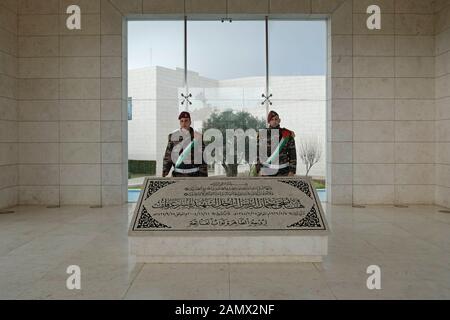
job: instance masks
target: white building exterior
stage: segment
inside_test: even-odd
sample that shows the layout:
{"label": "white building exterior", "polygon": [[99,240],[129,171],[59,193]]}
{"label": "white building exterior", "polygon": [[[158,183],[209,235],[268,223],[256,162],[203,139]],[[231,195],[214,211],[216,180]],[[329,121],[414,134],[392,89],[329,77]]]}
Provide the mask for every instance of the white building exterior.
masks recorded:
{"label": "white building exterior", "polygon": [[[252,77],[224,80],[216,80],[203,77],[195,72],[188,72],[189,91],[192,95],[192,106],[181,105],[181,94],[184,90],[183,83],[184,69],[171,69],[158,66],[129,70],[128,87],[128,96],[132,98],[132,119],[128,123],[129,151],[129,160],[157,160],[157,176],[162,172],[162,160],[167,142],[168,134],[178,127],[177,114],[182,110],[190,110],[194,129],[201,131],[203,121],[207,120],[212,112],[230,109],[238,111],[246,111],[259,118],[266,119],[266,107],[260,104],[263,100],[261,95],[265,90],[265,77]],[[322,151],[321,160],[310,170],[310,175],[325,177],[326,165],[326,80],[325,76],[284,76],[270,78],[270,91],[273,95],[271,108],[279,113],[281,120],[281,126],[295,131],[297,148],[298,153],[302,139],[319,139]],[[297,174],[305,174],[306,170],[299,156]],[[223,174],[218,165],[214,174]],[[241,170],[246,170],[245,165]]]}

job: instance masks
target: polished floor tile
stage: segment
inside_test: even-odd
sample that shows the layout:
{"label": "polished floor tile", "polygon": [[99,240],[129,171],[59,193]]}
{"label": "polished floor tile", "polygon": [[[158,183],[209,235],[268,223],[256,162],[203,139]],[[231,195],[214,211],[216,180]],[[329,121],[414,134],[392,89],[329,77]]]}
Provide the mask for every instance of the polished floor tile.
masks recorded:
{"label": "polished floor tile", "polygon": [[[129,253],[128,226],[135,204],[123,205],[96,209],[87,207],[66,207],[49,209],[44,207],[26,206],[14,208],[15,213],[0,215],[0,299],[450,299],[450,214],[441,213],[436,206],[411,206],[407,208],[398,208],[391,206],[369,206],[365,208],[323,205],[330,226],[329,253],[322,263],[193,264],[138,264]],[[67,290],[66,283],[69,276],[66,268],[71,265],[78,265],[81,270],[81,290]],[[381,271],[381,290],[369,290],[366,285],[368,276],[367,268],[372,265],[379,266]]]}
{"label": "polished floor tile", "polygon": [[229,299],[229,266],[225,264],[146,264],[133,282],[124,299],[180,299],[184,300],[201,299]]}
{"label": "polished floor tile", "polygon": [[295,264],[287,263],[285,264],[239,264],[231,265],[230,274],[230,298],[233,299],[336,299],[327,284],[326,279],[312,263],[297,263]]}

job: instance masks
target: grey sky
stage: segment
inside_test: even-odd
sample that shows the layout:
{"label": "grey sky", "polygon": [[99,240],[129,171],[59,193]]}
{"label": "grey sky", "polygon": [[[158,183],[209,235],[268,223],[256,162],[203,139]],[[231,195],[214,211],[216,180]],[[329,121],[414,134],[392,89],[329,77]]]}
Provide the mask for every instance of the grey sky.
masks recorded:
{"label": "grey sky", "polygon": [[[265,75],[265,32],[264,21],[233,21],[233,23],[216,21],[188,21],[188,69],[200,73],[200,75],[219,80]],[[269,57],[270,75],[326,75],[326,21],[289,21],[271,20],[269,24]],[[128,42],[129,69],[158,65],[170,68],[184,68],[184,21],[133,21],[129,23]]]}

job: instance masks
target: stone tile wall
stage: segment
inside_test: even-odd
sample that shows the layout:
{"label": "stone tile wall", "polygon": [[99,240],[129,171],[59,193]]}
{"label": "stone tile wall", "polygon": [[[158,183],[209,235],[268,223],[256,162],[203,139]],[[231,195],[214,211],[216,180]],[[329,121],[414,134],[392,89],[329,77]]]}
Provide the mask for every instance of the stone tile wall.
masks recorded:
{"label": "stone tile wall", "polygon": [[[126,37],[125,17],[166,16],[182,18],[184,14],[217,17],[228,15],[234,17],[247,13],[278,17],[329,18],[328,59],[328,157],[327,161],[329,200],[335,204],[373,204],[436,203],[449,206],[449,138],[450,130],[449,109],[449,0],[229,0],[30,0],[8,1],[1,1],[1,14],[8,16],[0,24],[1,55],[13,62],[18,57],[17,79],[18,83],[17,96],[15,88],[16,68],[7,71],[0,69],[2,85],[0,93],[2,106],[0,147],[8,151],[0,155],[2,173],[1,206],[15,203],[17,184],[20,204],[73,204],[102,205],[120,204],[126,201],[127,166],[126,67],[125,45]],[[66,7],[70,4],[79,4],[82,10],[82,30],[73,32],[65,29]],[[377,3],[382,11],[382,30],[366,29],[366,7]],[[18,29],[14,23],[15,3],[18,3]]]}
{"label": "stone tile wall", "polygon": [[[122,14],[111,2],[104,0],[75,1],[57,0],[24,0],[19,2],[19,96],[19,204],[70,205],[74,204],[93,205],[120,204],[127,200],[122,185],[126,185],[125,173],[126,123],[123,118],[122,75]],[[71,4],[78,4],[82,11],[82,29],[73,31],[66,28],[66,7]]]}
{"label": "stone tile wall", "polygon": [[435,179],[436,184],[435,195],[435,203],[442,206],[450,207],[450,1],[437,1],[435,9],[435,29],[436,33],[435,44],[435,53],[436,57],[435,66],[435,74],[436,122],[435,130],[436,140],[436,165],[435,170],[436,174]]}
{"label": "stone tile wall", "polygon": [[[384,0],[380,1],[345,1],[331,16],[331,100],[329,114],[330,151],[329,164],[331,195],[331,202],[346,204],[407,204],[417,203],[430,204],[434,202],[434,163],[435,141],[434,122],[435,114],[434,91],[434,14],[433,1]],[[381,9],[381,30],[370,30],[366,27],[367,7],[376,3]]]}
{"label": "stone tile wall", "polygon": [[0,3],[0,208],[13,206],[17,204],[18,168],[18,128],[17,89],[17,4],[16,0],[2,0]]}

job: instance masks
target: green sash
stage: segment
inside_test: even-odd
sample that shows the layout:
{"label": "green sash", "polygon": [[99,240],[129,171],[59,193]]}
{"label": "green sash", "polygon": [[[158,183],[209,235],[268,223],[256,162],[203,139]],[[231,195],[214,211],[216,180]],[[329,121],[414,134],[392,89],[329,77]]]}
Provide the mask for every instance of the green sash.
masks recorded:
{"label": "green sash", "polygon": [[190,142],[188,146],[184,149],[182,153],[178,158],[175,164],[175,168],[178,168],[183,162],[192,149],[195,147],[196,140],[194,138],[194,140]]}
{"label": "green sash", "polygon": [[288,140],[289,137],[284,137],[280,142],[276,148],[275,150],[264,164],[271,164],[274,159],[278,156],[281,150],[286,144]]}

